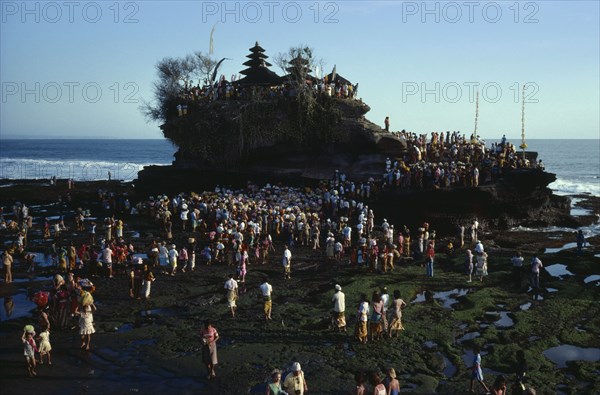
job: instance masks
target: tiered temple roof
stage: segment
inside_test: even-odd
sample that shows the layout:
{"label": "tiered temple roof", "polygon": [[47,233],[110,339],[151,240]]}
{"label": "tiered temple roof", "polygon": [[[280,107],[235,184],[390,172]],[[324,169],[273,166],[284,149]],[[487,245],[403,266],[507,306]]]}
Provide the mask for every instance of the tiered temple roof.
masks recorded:
{"label": "tiered temple roof", "polygon": [[266,51],[256,42],[254,47],[249,49],[251,53],[245,57],[249,58],[249,60],[242,64],[249,67],[239,72],[246,76],[238,81],[237,82],[238,84],[245,85],[277,85],[281,83],[281,78],[277,74],[267,68],[272,65],[265,60],[269,57],[263,53]]}

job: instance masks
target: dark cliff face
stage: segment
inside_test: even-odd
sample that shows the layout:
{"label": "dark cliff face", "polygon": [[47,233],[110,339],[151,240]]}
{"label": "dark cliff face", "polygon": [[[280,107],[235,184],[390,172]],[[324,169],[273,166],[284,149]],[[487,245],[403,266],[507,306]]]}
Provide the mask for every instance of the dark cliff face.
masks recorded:
{"label": "dark cliff face", "polygon": [[190,105],[188,115],[171,119],[161,127],[165,136],[179,147],[174,166],[180,168],[200,169],[206,171],[242,173],[253,179],[262,176],[284,174],[312,178],[329,178],[336,169],[344,169],[349,176],[355,179],[364,179],[379,174],[386,157],[407,148],[403,141],[367,120],[364,115],[371,109],[361,101],[332,98],[325,96],[306,107],[289,98],[278,98],[262,101],[219,101],[198,105]]}
{"label": "dark cliff face", "polygon": [[536,169],[524,169],[505,173],[497,182],[477,187],[458,187],[447,189],[413,190],[407,191],[389,190],[381,194],[374,205],[378,212],[397,223],[418,226],[425,220],[435,225],[437,230],[446,234],[455,232],[458,224],[469,225],[474,218],[492,228],[506,228],[520,225],[527,226],[545,226],[554,225],[569,226],[574,225],[573,218],[569,216],[570,198],[554,195],[546,186],[556,179],[555,175]]}

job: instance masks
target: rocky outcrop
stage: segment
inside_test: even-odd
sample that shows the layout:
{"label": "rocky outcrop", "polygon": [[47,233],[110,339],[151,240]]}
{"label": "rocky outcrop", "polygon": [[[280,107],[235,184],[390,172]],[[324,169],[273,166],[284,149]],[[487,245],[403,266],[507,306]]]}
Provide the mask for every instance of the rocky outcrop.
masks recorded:
{"label": "rocky outcrop", "polygon": [[552,225],[573,226],[573,218],[569,215],[570,201],[568,197],[554,195],[546,186],[555,180],[555,175],[536,169],[514,170],[505,174],[496,182],[476,187],[457,187],[446,189],[412,190],[389,190],[380,194],[374,206],[379,212],[394,223],[406,224],[415,227],[425,221],[435,224],[437,230],[446,234],[456,232],[456,224],[470,225],[475,217],[487,227],[502,229],[519,225],[528,226],[547,226]]}
{"label": "rocky outcrop", "polygon": [[[219,101],[200,105],[192,103],[188,106],[190,113],[185,116],[173,118],[161,126],[164,135],[179,147],[172,166],[176,173],[196,171],[231,180],[247,180],[276,179],[295,183],[303,179],[317,179],[330,178],[336,170],[344,171],[351,179],[361,181],[379,175],[386,157],[395,155],[407,148],[404,140],[384,131],[364,117],[371,108],[362,101],[332,98],[324,96],[316,102],[311,111],[307,112],[292,99],[282,98],[259,102]],[[169,170],[151,167],[140,172],[138,184],[146,186],[146,180]]]}
{"label": "rocky outcrop", "polygon": [[[259,184],[280,182],[290,185],[304,185],[331,178],[337,170],[346,174],[351,180],[360,182],[372,178],[380,180],[386,157],[401,157],[406,151],[406,141],[385,131],[364,117],[370,107],[361,101],[322,97],[307,111],[294,100],[283,98],[261,101],[218,101],[201,105],[188,105],[190,113],[186,116],[172,118],[161,127],[165,136],[180,147],[172,166],[150,166],[140,172],[136,184],[139,190],[151,192],[182,191],[212,189],[217,185],[229,185],[242,188],[249,180]],[[372,203],[378,212],[397,223],[414,226],[425,220],[435,223],[440,231],[452,232],[457,223],[469,224],[475,216],[483,223],[500,228],[522,224],[569,224],[569,199],[553,195],[547,186],[555,180],[555,175],[535,169],[524,169],[506,172],[492,183],[476,187],[456,187],[443,189],[409,190],[390,189],[380,192]],[[528,158],[534,162],[537,154],[529,153]]]}

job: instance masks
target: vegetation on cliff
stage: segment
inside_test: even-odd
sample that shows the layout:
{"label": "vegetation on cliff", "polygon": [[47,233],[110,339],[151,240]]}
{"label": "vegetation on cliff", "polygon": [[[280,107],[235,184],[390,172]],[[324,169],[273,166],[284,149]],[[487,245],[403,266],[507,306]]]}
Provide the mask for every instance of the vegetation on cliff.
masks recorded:
{"label": "vegetation on cliff", "polygon": [[187,116],[170,119],[161,126],[164,136],[180,147],[178,159],[185,161],[197,161],[197,164],[213,166],[219,165],[234,166],[243,162],[256,148],[276,147],[287,152],[297,152],[303,150],[318,150],[332,143],[343,141],[340,119],[342,115],[336,104],[337,99],[324,97],[309,106],[305,103],[287,98],[275,98],[267,100],[233,101],[221,101],[197,103]]}
{"label": "vegetation on cliff", "polygon": [[[358,101],[347,100],[316,93],[314,77],[308,75],[316,62],[311,49],[302,45],[290,49],[287,53],[278,55],[276,61],[280,67],[291,74],[281,78],[280,86],[256,85],[246,85],[233,81],[215,80],[220,63],[199,52],[179,59],[166,57],[156,65],[159,79],[154,84],[155,104],[146,103],[142,109],[149,119],[162,122],[161,128],[165,137],[181,148],[176,156],[179,163],[203,167],[237,167],[254,155],[260,155],[260,149],[275,149],[280,153],[326,153],[334,144],[350,142],[350,136],[345,131],[343,117],[359,118],[369,110],[368,106]],[[192,85],[196,77],[199,82],[197,86]],[[196,90],[201,91],[201,95],[190,93]],[[204,85],[200,86],[202,78]]]}

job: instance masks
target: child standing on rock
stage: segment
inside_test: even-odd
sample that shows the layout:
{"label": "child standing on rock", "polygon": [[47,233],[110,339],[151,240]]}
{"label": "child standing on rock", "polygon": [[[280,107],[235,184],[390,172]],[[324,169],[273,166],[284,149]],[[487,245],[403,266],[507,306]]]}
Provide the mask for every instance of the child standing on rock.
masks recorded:
{"label": "child standing on rock", "polygon": [[95,329],[93,325],[93,314],[96,310],[96,306],[92,303],[90,305],[82,306],[80,311],[79,306],[77,312],[75,313],[80,315],[79,324],[80,329],[79,333],[82,340],[81,349],[90,350],[91,335],[95,333]]}
{"label": "child standing on rock", "polygon": [[40,364],[44,364],[44,356],[47,355],[47,359],[48,365],[51,365],[51,353],[52,347],[50,341],[50,332],[47,327],[43,332],[41,332],[38,338],[40,341],[39,351],[40,355]]}
{"label": "child standing on rock", "polygon": [[39,351],[38,350],[35,341],[33,337],[35,333],[32,326],[28,326],[32,330],[25,330],[23,334],[21,339],[24,347],[24,355],[25,357],[27,370],[30,378],[36,376],[35,368],[36,366],[35,352]]}

